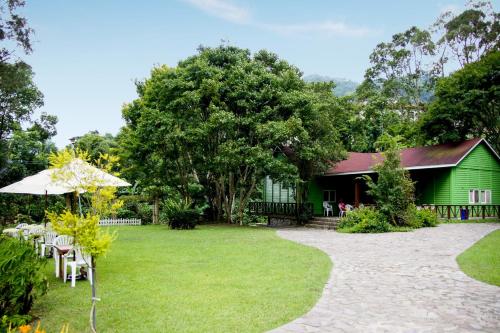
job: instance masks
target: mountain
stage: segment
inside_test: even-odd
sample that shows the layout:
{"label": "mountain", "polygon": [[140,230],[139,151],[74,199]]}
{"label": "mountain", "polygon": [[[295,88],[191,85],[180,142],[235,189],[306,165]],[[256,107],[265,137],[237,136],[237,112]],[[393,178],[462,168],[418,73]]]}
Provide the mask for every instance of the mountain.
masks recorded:
{"label": "mountain", "polygon": [[336,96],[343,96],[348,95],[354,92],[360,83],[358,83],[347,79],[341,78],[337,78],[326,76],[319,75],[315,74],[303,76],[303,80],[307,82],[326,82],[333,81],[336,85],[333,91]]}

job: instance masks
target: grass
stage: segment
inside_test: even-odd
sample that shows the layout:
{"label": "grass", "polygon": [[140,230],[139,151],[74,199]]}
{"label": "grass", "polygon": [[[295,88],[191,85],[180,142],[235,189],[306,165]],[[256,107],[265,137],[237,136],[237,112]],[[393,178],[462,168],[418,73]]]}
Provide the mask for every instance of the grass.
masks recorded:
{"label": "grass", "polygon": [[[164,226],[111,227],[117,231],[117,238],[106,258],[99,259],[97,266],[97,295],[102,299],[97,306],[97,326],[99,332],[262,332],[284,324],[305,313],[316,303],[328,278],[332,264],[327,255],[316,249],[300,245],[277,237],[275,231],[269,229],[220,226],[202,226],[190,231],[173,231]],[[42,320],[42,325],[49,332],[58,332],[64,323],[69,323],[71,332],[88,332],[88,322],[90,306],[90,284],[86,281],[77,281],[76,288],[70,288],[69,282],[65,284],[55,278],[53,272],[54,268],[52,259],[46,269],[50,281],[49,292],[35,303],[33,314]]]}
{"label": "grass", "polygon": [[500,230],[496,230],[491,233],[476,243],[457,257],[457,261],[462,271],[471,277],[480,281],[488,283],[493,285],[500,286]]}

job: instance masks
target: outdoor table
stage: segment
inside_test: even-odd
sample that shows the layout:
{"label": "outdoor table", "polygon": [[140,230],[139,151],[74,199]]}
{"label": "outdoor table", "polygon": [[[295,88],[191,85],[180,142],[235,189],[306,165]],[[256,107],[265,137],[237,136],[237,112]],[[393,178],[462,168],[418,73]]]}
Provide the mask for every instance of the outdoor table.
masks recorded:
{"label": "outdoor table", "polygon": [[11,237],[15,237],[16,238],[20,236],[20,232],[19,229],[13,228],[6,228],[1,232]]}
{"label": "outdoor table", "polygon": [[64,267],[63,266],[63,256],[71,250],[72,250],[73,246],[71,245],[57,245],[59,246],[54,246],[54,247],[56,250],[59,257],[59,277],[64,280],[63,271]]}

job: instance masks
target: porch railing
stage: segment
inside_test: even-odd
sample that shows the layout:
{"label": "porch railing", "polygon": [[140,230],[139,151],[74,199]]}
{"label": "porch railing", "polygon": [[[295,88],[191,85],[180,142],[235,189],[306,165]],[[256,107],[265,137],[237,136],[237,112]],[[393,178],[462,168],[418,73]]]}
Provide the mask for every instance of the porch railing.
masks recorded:
{"label": "porch railing", "polygon": [[310,219],[313,215],[313,204],[308,202],[299,204],[295,203],[264,202],[250,202],[248,205],[249,212],[256,215],[271,216],[291,216],[298,217],[302,219]]}
{"label": "porch railing", "polygon": [[455,219],[461,219],[463,215],[468,219],[474,218],[478,219],[480,218],[484,219],[489,218],[500,218],[500,205],[422,205],[422,207],[434,210],[436,213],[438,218]]}

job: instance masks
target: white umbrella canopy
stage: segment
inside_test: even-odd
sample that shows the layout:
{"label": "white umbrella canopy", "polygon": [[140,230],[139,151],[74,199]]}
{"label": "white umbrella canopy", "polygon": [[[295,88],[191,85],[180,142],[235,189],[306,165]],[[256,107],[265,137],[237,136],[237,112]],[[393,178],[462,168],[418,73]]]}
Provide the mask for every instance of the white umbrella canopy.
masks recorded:
{"label": "white umbrella canopy", "polygon": [[25,178],[15,183],[9,185],[0,189],[0,193],[15,193],[19,194],[52,195],[64,194],[65,193],[72,192],[73,190],[69,188],[56,183],[52,180],[52,176],[53,170],[49,169],[48,170],[44,170],[34,175]]}
{"label": "white umbrella canopy", "polygon": [[[95,186],[100,187],[113,186],[118,187],[131,186],[131,184],[119,178],[109,174],[87,163],[80,159],[75,159],[67,165],[59,169],[50,169],[44,170],[34,175],[25,178],[17,182],[0,189],[0,193],[13,193],[43,195],[54,195],[67,193],[76,191],[80,193],[85,191],[84,186]],[[57,172],[57,177],[53,176]]]}
{"label": "white umbrella canopy", "polygon": [[80,159],[75,159],[60,169],[51,169],[58,173],[57,177],[57,184],[61,184],[74,190],[72,191],[84,192],[86,186],[107,187],[107,186],[122,187],[131,186],[131,184],[98,168],[93,166],[86,162]]}

